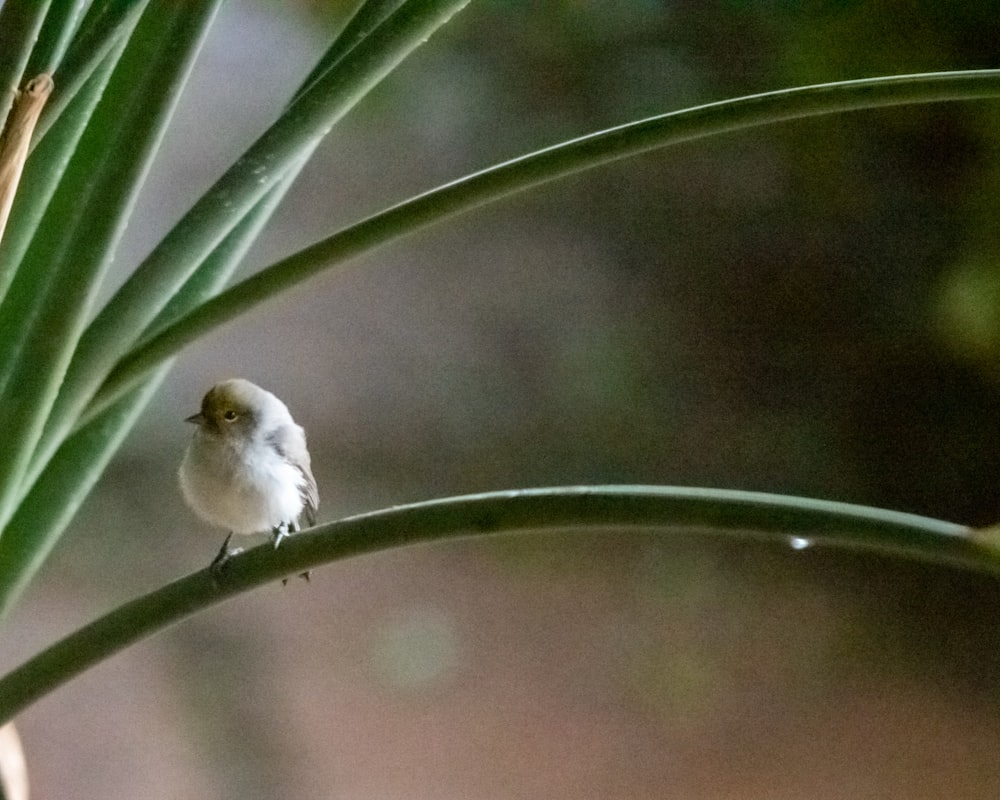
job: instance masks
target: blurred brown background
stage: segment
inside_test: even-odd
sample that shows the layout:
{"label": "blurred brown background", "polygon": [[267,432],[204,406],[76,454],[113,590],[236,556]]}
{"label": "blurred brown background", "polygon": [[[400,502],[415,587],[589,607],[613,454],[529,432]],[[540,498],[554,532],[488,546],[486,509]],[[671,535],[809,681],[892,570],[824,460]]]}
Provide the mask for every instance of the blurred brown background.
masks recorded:
{"label": "blurred brown background", "polygon": [[[386,248],[276,300],[188,350],[12,621],[5,667],[116,604],[206,564],[222,540],[184,509],[173,477],[189,432],[182,422],[215,380],[241,374],[280,394],[309,433],[325,519],[434,496],[528,486],[589,483],[704,485],[806,495],[888,507],[978,525],[1000,520],[1000,275],[996,212],[1000,188],[1000,102],[972,102],[859,113],[762,129],[658,152],[519,196]],[[512,538],[390,552],[316,570],[312,583],[267,588],[204,614],[108,662],[38,704],[19,720],[37,798],[647,798],[995,798],[1000,792],[999,590],[994,579],[871,558],[692,536],[612,533]],[[996,3],[629,2],[476,0],[333,131],[245,268],[249,272],[393,201],[520,153],[638,117],[754,92],[854,77],[1000,65]],[[274,116],[350,9],[347,3],[286,4],[233,0],[221,12],[121,257],[122,276]]]}

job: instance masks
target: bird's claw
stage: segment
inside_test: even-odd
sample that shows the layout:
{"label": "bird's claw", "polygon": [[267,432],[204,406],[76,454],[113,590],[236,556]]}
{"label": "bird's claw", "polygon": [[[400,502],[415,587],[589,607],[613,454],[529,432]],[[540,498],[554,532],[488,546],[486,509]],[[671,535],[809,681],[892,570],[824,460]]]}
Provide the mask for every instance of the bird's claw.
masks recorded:
{"label": "bird's claw", "polygon": [[[307,571],[301,573],[297,576],[303,579],[308,583],[310,582],[311,571],[307,570]],[[287,577],[282,579],[282,586],[286,586],[290,578]]]}
{"label": "bird's claw", "polygon": [[271,533],[274,549],[278,549],[282,541],[290,536],[296,530],[294,525],[289,523],[281,523],[273,528]]}

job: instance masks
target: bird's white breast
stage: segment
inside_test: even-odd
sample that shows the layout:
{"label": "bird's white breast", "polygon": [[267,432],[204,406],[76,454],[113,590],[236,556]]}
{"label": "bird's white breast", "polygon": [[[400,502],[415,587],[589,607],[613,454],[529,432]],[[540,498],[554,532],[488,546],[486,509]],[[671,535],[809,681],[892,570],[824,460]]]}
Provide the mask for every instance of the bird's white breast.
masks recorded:
{"label": "bird's white breast", "polygon": [[242,534],[269,532],[283,523],[295,524],[304,507],[300,486],[303,479],[301,471],[287,461],[272,447],[265,442],[252,442],[241,445],[197,430],[179,470],[181,488],[187,502],[205,520],[220,527]]}

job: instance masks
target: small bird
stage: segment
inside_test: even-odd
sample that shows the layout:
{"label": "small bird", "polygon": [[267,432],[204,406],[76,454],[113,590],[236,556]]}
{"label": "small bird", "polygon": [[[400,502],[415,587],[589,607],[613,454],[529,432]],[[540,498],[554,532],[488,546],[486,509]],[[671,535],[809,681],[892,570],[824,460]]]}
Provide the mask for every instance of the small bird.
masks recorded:
{"label": "small bird", "polygon": [[232,379],[214,385],[204,396],[200,412],[185,419],[197,426],[179,469],[179,482],[185,501],[200,518],[214,525],[230,530],[211,566],[213,572],[219,572],[231,555],[228,546],[233,534],[270,533],[276,549],[283,539],[297,530],[301,519],[307,528],[315,523],[319,499],[303,428],[295,423],[286,405],[273,394],[244,379]]}

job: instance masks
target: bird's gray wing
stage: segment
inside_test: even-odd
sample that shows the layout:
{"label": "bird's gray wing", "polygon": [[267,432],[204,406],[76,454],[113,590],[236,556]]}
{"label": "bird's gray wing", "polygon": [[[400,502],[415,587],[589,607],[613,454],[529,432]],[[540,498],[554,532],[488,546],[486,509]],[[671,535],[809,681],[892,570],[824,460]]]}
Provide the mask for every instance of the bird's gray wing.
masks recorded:
{"label": "bird's gray wing", "polygon": [[318,488],[311,469],[311,461],[306,442],[304,430],[296,424],[282,425],[267,436],[267,442],[283,458],[298,470],[300,474],[299,492],[303,502],[303,510],[300,517],[301,528],[315,525],[319,501]]}

